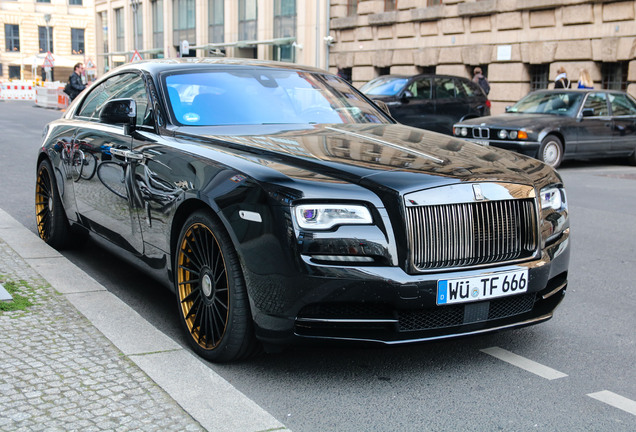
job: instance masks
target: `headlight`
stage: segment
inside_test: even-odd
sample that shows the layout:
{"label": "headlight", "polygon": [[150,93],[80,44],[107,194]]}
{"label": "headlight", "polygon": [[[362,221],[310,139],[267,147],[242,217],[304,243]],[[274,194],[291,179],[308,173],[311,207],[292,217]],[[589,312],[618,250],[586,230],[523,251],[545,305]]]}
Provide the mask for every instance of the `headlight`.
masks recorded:
{"label": "headlight", "polygon": [[372,223],[372,218],[370,212],[366,207],[359,205],[333,204],[303,204],[295,207],[294,212],[298,224],[302,229],[327,230],[337,225],[348,224],[368,224]]}
{"label": "headlight", "polygon": [[498,134],[499,138],[502,139],[506,139],[508,136],[508,132],[505,130],[500,130]]}
{"label": "headlight", "polygon": [[511,131],[509,134],[510,139],[516,139],[517,137],[517,131]]}
{"label": "headlight", "polygon": [[466,127],[462,127],[460,130],[460,134],[462,137],[466,137],[468,134],[468,129]]}
{"label": "headlight", "polygon": [[541,189],[541,203],[542,209],[550,208],[554,210],[559,210],[564,207],[565,203],[566,203],[565,190],[561,188],[553,187]]}

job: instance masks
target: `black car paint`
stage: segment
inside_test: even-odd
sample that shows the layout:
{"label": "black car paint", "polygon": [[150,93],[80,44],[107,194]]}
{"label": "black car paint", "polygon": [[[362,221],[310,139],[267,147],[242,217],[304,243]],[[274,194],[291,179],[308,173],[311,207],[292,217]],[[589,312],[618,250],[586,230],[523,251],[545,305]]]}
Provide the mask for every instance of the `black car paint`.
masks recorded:
{"label": "black car paint", "polygon": [[[514,151],[539,159],[539,150],[543,139],[552,134],[556,136],[562,141],[564,149],[563,160],[582,158],[625,157],[633,156],[636,150],[636,115],[615,117],[611,115],[593,116],[584,115],[583,107],[589,94],[595,93],[614,94],[624,94],[623,92],[591,89],[592,90],[571,90],[572,93],[585,93],[585,98],[581,99],[580,106],[570,115],[523,113],[508,113],[458,122],[455,127],[480,127],[490,130],[490,136],[485,140],[489,145]],[[502,129],[509,130],[525,130],[528,134],[528,140],[497,139],[497,132]],[[555,93],[568,93],[561,89]],[[550,93],[550,90],[544,90],[540,93]],[[608,111],[612,108],[609,104]]]}
{"label": "black car paint", "polygon": [[[367,95],[370,99],[384,102],[395,120],[403,124],[449,135],[453,135],[453,126],[456,122],[483,116],[490,115],[490,110],[487,96],[479,86],[468,79],[463,77],[448,75],[417,75],[409,78],[400,91],[394,96]],[[445,79],[463,83],[474,91],[475,96],[445,97],[438,95],[438,90],[436,85],[431,84],[431,99],[414,98],[409,94],[407,89],[417,80],[423,79],[435,81],[435,79]],[[408,76],[392,75],[389,77],[406,78]]]}
{"label": "black car paint", "polygon": [[[49,158],[60,173],[58,181],[67,217],[114,244],[129,258],[134,258],[174,289],[173,259],[176,237],[186,216],[199,208],[211,209],[221,219],[239,255],[248,290],[257,335],[262,342],[287,343],[300,337],[355,340],[395,343],[454,336],[512,326],[527,325],[549,319],[564,294],[569,260],[569,230],[548,244],[542,241],[539,255],[527,262],[444,272],[417,273],[408,264],[408,241],[404,219],[403,195],[410,192],[456,184],[487,181],[532,185],[538,192],[542,187],[563,184],[554,170],[533,159],[397,124],[387,118],[383,124],[344,125],[177,127],[169,120],[160,80],[161,74],[187,67],[211,68],[213,64],[150,63],[126,66],[113,73],[132,71],[143,75],[158,121],[154,127],[139,126],[127,136],[125,127],[78,120],[74,115],[82,99],[81,95],[61,119],[49,125],[38,160]],[[401,333],[384,327],[376,333],[345,328],[316,332],[295,326],[295,317],[305,306],[317,303],[381,303],[399,311],[436,307],[436,285],[440,277],[469,277],[488,271],[501,271],[529,268],[530,293],[540,292],[543,297],[532,312],[495,322],[476,322],[447,330]],[[326,232],[305,232],[294,225],[289,206],[301,200],[357,201],[371,208],[375,224],[368,226],[345,226]],[[102,161],[122,161],[121,175],[126,187],[127,200],[106,190],[96,178],[89,180],[74,176],[62,159],[58,144],[79,145]],[[337,265],[314,262],[305,253],[323,251],[334,253],[360,247],[376,258],[374,265]],[[540,233],[550,232],[568,221],[557,214],[552,218],[541,219]],[[108,151],[113,146],[144,157],[143,162],[125,161]],[[257,225],[239,217],[239,209],[261,213],[263,222]],[[379,139],[387,142],[374,157],[364,153],[377,148]],[[294,143],[294,147],[273,145],[277,140]],[[349,150],[336,150],[345,139]],[[402,152],[408,157],[394,157]]]}

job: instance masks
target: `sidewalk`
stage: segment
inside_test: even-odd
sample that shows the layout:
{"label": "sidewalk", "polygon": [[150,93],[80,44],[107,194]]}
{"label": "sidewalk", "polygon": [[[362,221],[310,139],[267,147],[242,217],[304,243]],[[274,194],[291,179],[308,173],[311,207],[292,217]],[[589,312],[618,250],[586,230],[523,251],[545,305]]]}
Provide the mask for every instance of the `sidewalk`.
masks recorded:
{"label": "sidewalk", "polygon": [[31,303],[19,310],[5,311],[0,303],[0,430],[5,431],[222,431],[256,432],[288,429],[269,414],[215,373],[197,357],[154,328],[133,310],[6,213],[0,209],[0,283],[13,294],[15,308],[22,299]]}

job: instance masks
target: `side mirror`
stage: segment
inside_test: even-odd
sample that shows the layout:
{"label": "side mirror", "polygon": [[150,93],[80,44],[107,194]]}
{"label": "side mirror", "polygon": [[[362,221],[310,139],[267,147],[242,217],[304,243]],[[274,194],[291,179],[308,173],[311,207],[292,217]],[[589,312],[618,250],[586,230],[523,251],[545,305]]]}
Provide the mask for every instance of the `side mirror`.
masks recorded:
{"label": "side mirror", "polygon": [[412,92],[408,90],[405,90],[402,95],[401,99],[403,100],[401,101],[406,101],[409,99],[413,98],[414,96]]}
{"label": "side mirror", "polygon": [[379,100],[375,100],[373,101],[383,112],[391,117],[391,114],[388,105],[383,101]]}
{"label": "side mirror", "polygon": [[506,113],[510,112],[512,111],[510,111],[512,107],[511,106],[507,106],[506,105],[505,110]]}
{"label": "side mirror", "polygon": [[104,123],[113,125],[122,124],[129,127],[128,133],[133,131],[136,125],[136,119],[137,113],[135,100],[131,99],[114,99],[107,102],[102,109],[100,113],[100,121]]}
{"label": "side mirror", "polygon": [[582,117],[590,117],[595,115],[594,110],[594,108],[583,108],[582,113]]}

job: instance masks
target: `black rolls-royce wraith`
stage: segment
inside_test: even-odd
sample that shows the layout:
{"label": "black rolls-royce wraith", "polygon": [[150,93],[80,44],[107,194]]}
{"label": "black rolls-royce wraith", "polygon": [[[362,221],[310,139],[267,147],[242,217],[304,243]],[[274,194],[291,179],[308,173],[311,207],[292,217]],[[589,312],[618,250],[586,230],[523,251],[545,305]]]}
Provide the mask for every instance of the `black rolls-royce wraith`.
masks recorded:
{"label": "black rolls-royce wraith", "polygon": [[529,157],[398,124],[343,79],[321,70],[280,63],[225,59],[168,59],[133,63],[115,69],[85,90],[59,119],[47,125],[38,158],[35,204],[40,237],[55,248],[66,247],[88,234],[113,246],[174,290],[176,308],[194,351],[212,361],[232,361],[251,355],[262,345],[271,349],[300,340],[326,339],[393,344],[437,339],[534,324],[550,319],[567,286],[570,234],[566,196],[561,178],[551,167]]}

